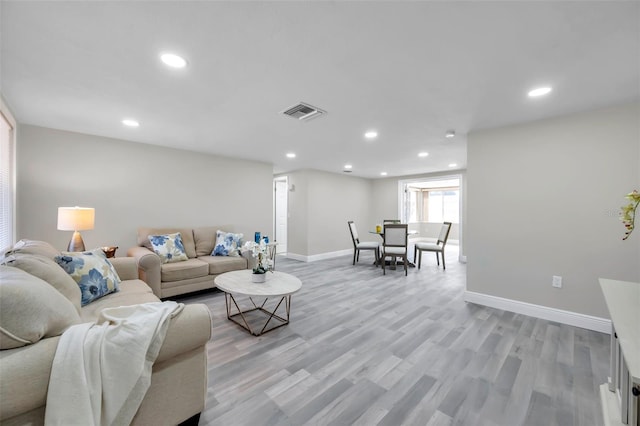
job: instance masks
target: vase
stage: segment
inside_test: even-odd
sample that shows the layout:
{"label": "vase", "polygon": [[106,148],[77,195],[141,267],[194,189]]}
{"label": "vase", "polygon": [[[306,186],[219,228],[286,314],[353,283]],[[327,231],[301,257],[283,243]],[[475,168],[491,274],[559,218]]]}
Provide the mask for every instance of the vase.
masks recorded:
{"label": "vase", "polygon": [[266,279],[266,273],[259,274],[253,273],[251,275],[251,281],[254,283],[264,283]]}

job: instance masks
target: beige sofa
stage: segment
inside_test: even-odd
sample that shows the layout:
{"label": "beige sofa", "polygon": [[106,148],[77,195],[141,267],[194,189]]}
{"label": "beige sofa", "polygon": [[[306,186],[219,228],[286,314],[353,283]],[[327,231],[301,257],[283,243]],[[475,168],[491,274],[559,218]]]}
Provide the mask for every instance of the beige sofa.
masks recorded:
{"label": "beige sofa", "polygon": [[[140,227],[137,232],[137,246],[131,248],[127,251],[127,255],[135,258],[138,265],[140,278],[145,281],[159,298],[165,298],[215,287],[214,278],[220,274],[231,271],[252,268],[255,261],[250,255],[232,256],[211,256],[216,242],[216,233],[218,229],[227,232],[233,232],[232,226],[212,227],[188,228],[156,228]],[[154,252],[148,238],[149,235],[159,235],[180,233],[188,260],[174,263],[161,263],[160,257]]]}
{"label": "beige sofa", "polygon": [[[45,315],[47,310],[58,313],[34,328],[38,335],[33,343],[11,349],[0,350],[0,424],[5,425],[43,425],[50,373],[60,333],[71,325],[61,323],[65,317],[70,323],[93,322],[103,308],[159,301],[149,287],[139,279],[136,261],[131,258],[110,258],[121,280],[118,292],[107,295],[80,308],[80,288],[69,287],[65,280],[68,274],[52,260],[59,253],[48,243],[24,240],[16,244],[17,248],[0,255],[3,259],[0,266],[0,289],[5,288],[5,296],[18,289],[25,288],[22,281],[16,281],[16,276],[26,278],[27,287],[40,294],[47,293],[45,297],[27,298],[28,302],[16,301],[15,297],[1,299],[3,311],[0,315],[2,328],[0,337],[4,347],[16,336],[6,330],[12,324],[32,321]],[[187,421],[195,423],[205,404],[207,380],[207,359],[205,347],[211,336],[211,317],[208,308],[202,304],[186,305],[182,312],[172,319],[166,337],[153,367],[150,386],[133,421],[136,425],[174,425]],[[34,306],[16,306],[17,302]],[[24,312],[25,318],[18,318]]]}

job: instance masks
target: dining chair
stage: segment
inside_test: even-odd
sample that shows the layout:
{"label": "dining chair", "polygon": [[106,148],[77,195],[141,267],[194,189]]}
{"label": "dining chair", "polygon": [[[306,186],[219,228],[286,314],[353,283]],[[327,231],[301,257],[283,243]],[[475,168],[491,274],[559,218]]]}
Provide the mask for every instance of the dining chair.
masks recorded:
{"label": "dining chair", "polygon": [[355,265],[356,261],[359,261],[359,255],[361,250],[374,250],[376,268],[379,263],[379,258],[380,242],[360,242],[356,226],[353,221],[348,221],[348,226],[350,231],[354,249],[353,261],[353,265]]}
{"label": "dining chair", "polygon": [[277,243],[278,242],[274,241],[272,242],[267,244],[267,255],[268,257],[271,261],[271,271],[275,271],[276,258],[277,254]]}
{"label": "dining chair", "polygon": [[445,248],[448,238],[452,224],[451,222],[444,222],[441,228],[440,233],[438,239],[436,243],[422,242],[416,242],[414,250],[414,263],[416,258],[416,255],[419,251],[418,264],[419,270],[421,266],[422,251],[435,252],[438,266],[440,265],[439,258],[439,252],[442,257],[442,261],[443,269],[446,269],[445,260]]}
{"label": "dining chair", "polygon": [[382,262],[383,274],[387,275],[385,269],[386,257],[392,257],[395,261],[398,257],[403,259],[404,268],[406,277],[408,270],[408,261],[407,257],[408,247],[408,224],[384,224]]}
{"label": "dining chair", "polygon": [[397,219],[384,219],[383,222],[383,224],[400,224],[401,222],[401,220]]}

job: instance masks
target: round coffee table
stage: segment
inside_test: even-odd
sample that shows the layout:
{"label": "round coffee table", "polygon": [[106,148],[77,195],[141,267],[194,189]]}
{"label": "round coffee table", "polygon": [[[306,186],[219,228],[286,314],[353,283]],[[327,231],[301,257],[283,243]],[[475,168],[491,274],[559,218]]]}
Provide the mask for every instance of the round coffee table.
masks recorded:
{"label": "round coffee table", "polygon": [[[225,293],[225,301],[228,319],[239,325],[253,335],[258,336],[274,329],[288,324],[290,317],[291,295],[301,289],[302,282],[296,277],[283,272],[276,271],[267,273],[265,283],[252,283],[251,278],[252,271],[248,269],[224,273],[216,277],[214,281],[217,287]],[[254,311],[261,312],[267,315],[267,319],[259,332],[254,331],[249,322],[246,314]],[[253,308],[241,310],[236,300],[236,296],[248,296]],[[269,298],[281,298],[273,310],[269,311],[265,307]],[[279,316],[277,312],[284,300],[286,317]],[[267,328],[272,319],[279,320],[279,324],[268,329]],[[255,303],[254,298],[265,299],[260,303]],[[234,307],[237,312],[232,313]]]}

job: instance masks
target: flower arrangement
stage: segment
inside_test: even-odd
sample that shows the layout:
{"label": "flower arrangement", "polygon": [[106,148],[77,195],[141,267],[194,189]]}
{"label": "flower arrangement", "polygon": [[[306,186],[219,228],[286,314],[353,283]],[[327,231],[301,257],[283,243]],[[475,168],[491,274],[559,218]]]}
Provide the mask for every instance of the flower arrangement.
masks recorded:
{"label": "flower arrangement", "polygon": [[251,252],[252,256],[257,259],[256,265],[253,269],[253,274],[264,274],[272,269],[273,264],[272,260],[268,257],[268,247],[263,239],[258,243],[251,241],[246,242],[243,247],[243,251]]}
{"label": "flower arrangement", "polygon": [[634,228],[635,216],[636,211],[640,202],[640,193],[636,190],[635,190],[624,197],[631,202],[625,206],[621,207],[621,219],[626,229],[625,234],[622,240],[626,240],[632,232]]}

